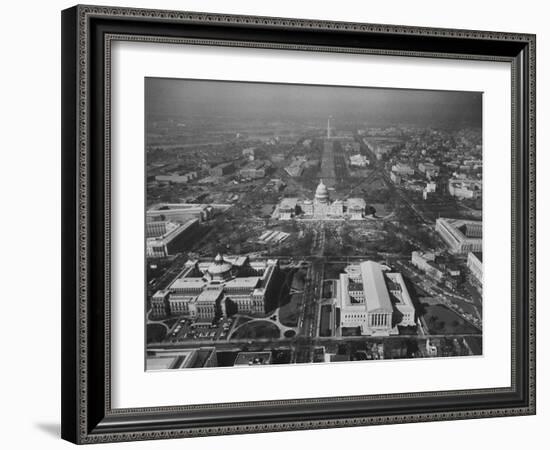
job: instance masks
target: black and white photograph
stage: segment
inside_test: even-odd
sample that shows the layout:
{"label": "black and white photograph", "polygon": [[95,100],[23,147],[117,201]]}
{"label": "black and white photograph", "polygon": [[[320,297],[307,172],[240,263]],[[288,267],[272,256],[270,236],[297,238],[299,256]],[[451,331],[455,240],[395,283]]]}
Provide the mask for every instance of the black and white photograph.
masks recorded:
{"label": "black and white photograph", "polygon": [[483,191],[482,92],[431,90],[161,78],[144,79],[146,188],[145,225],[146,284],[145,288],[146,364],[147,371],[313,363],[355,363],[399,359],[483,356],[483,262],[482,219]]}
{"label": "black and white photograph", "polygon": [[2,429],[0,449],[62,450],[92,444],[106,449],[343,450],[349,448],[427,450],[542,449],[550,421],[550,389],[538,380],[550,369],[550,329],[543,319],[549,315],[550,232],[549,176],[550,120],[550,30],[546,2],[507,2],[466,0],[443,7],[438,0],[376,2],[291,0],[107,0],[97,4],[32,0],[28,3],[7,2],[3,10],[3,112],[2,233],[3,267]]}

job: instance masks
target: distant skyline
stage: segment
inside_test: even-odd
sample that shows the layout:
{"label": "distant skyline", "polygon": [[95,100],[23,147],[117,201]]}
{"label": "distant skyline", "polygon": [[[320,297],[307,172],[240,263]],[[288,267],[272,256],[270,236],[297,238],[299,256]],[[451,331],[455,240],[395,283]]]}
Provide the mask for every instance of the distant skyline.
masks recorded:
{"label": "distant skyline", "polygon": [[455,124],[480,127],[482,120],[482,93],[465,91],[442,91],[361,87],[349,87],[246,82],[155,78],[146,78],[145,83],[146,110],[148,114],[184,116],[231,116],[237,118],[263,118],[267,119],[284,118],[314,119],[331,115],[347,119],[411,123],[427,125]]}

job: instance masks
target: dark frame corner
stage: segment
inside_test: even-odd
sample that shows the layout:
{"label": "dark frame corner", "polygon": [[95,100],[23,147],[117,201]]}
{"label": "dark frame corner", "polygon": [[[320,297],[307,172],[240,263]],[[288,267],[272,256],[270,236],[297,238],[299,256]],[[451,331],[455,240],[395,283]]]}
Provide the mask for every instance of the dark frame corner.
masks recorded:
{"label": "dark frame corner", "polygon": [[[62,437],[74,443],[88,443],[365,425],[535,414],[535,35],[291,19],[91,6],[76,6],[62,12]],[[508,388],[424,393],[420,395],[387,395],[213,405],[207,408],[185,407],[114,410],[110,405],[109,304],[110,175],[109,164],[109,81],[110,43],[114,40],[139,40],[161,42],[191,42],[204,45],[239,45],[251,47],[465,59],[509,61],[512,65],[512,152],[513,164],[512,203],[513,301],[512,386]]]}

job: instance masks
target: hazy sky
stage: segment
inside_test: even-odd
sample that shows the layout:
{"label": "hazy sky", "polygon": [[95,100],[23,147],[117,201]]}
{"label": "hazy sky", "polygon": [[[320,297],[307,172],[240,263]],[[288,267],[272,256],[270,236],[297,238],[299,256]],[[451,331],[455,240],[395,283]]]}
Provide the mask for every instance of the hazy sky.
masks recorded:
{"label": "hazy sky", "polygon": [[145,85],[146,106],[148,113],[202,116],[226,116],[278,118],[282,117],[297,118],[316,118],[330,115],[350,118],[355,117],[359,120],[386,120],[392,122],[439,122],[462,123],[466,122],[470,125],[481,126],[482,104],[482,94],[478,92],[436,91],[301,85],[173,79],[147,78]]}

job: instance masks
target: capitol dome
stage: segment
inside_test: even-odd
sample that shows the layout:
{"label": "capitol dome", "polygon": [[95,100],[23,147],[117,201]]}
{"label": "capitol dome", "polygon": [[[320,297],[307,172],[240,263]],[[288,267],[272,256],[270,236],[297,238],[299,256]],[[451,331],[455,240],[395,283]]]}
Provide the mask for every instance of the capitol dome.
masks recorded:
{"label": "capitol dome", "polygon": [[315,195],[315,199],[322,202],[327,202],[329,198],[328,190],[326,186],[321,179],[320,182],[316,189]]}
{"label": "capitol dome", "polygon": [[224,260],[222,255],[218,254],[210,265],[207,270],[210,275],[213,279],[228,279],[231,275],[232,264],[229,262]]}

